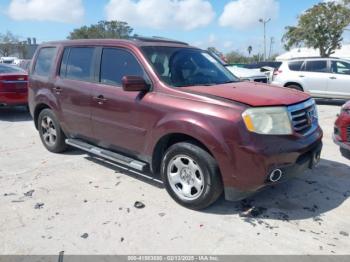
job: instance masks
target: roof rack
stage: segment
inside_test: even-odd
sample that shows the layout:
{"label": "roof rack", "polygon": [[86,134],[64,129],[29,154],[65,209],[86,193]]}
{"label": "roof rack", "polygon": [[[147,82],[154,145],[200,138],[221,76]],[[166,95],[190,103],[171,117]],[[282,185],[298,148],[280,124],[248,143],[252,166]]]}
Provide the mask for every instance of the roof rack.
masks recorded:
{"label": "roof rack", "polygon": [[149,37],[137,36],[133,36],[128,39],[133,40],[145,42],[159,42],[170,43],[174,43],[179,44],[186,45],[188,46],[189,44],[185,42],[175,40],[167,38],[155,36]]}

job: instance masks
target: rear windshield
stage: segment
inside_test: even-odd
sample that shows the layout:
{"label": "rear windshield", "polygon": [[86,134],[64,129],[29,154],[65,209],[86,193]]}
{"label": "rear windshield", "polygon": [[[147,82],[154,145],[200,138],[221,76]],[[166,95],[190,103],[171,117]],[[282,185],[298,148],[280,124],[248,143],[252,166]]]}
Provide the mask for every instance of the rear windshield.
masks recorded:
{"label": "rear windshield", "polygon": [[0,72],[1,74],[8,73],[24,73],[25,71],[20,68],[13,66],[4,65],[0,64]]}
{"label": "rear windshield", "polygon": [[216,59],[206,52],[199,49],[176,47],[166,47],[149,46],[141,48],[145,55],[162,81],[173,87],[198,86],[206,85],[205,86],[222,84],[239,81],[235,76],[234,76]]}

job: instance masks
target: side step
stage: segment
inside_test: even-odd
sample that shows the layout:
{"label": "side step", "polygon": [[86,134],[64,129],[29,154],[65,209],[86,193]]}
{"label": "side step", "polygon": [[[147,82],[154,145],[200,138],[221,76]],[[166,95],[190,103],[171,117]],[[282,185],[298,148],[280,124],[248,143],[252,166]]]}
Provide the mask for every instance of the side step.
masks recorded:
{"label": "side step", "polygon": [[118,163],[124,165],[142,172],[146,171],[146,166],[147,168],[148,164],[128,157],[122,155],[111,151],[94,146],[85,142],[81,140],[75,139],[66,139],[65,142],[69,145],[87,152],[101,157]]}

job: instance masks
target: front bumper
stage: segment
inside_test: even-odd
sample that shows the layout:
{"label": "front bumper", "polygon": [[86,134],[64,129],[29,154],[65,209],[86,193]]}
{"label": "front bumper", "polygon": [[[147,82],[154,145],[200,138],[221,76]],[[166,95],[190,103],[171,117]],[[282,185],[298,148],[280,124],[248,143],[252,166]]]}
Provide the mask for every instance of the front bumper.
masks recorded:
{"label": "front bumper", "polygon": [[349,150],[350,152],[350,143],[342,142],[338,140],[335,134],[333,134],[333,140],[336,145],[337,145],[341,148],[346,149],[344,150]]}
{"label": "front bumper", "polygon": [[246,198],[254,194],[264,188],[273,185],[288,181],[290,179],[304,172],[308,169],[313,169],[319,162],[322,149],[322,141],[318,140],[305,152],[298,157],[295,163],[291,164],[275,164],[273,168],[270,168],[271,172],[274,170],[278,169],[282,171],[282,177],[278,181],[272,182],[269,178],[269,173],[267,173],[264,183],[257,187],[252,190],[240,190],[234,187],[224,187],[225,199],[231,201],[238,201]]}

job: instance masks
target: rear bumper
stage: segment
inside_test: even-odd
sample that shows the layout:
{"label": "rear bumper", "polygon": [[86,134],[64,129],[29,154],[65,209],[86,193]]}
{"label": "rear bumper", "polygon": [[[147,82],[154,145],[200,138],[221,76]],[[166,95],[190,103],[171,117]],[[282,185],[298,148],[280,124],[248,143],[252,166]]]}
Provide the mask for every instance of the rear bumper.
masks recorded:
{"label": "rear bumper", "polygon": [[28,96],[27,92],[0,92],[0,106],[10,106],[23,105],[27,105],[28,103]]}
{"label": "rear bumper", "polygon": [[[224,179],[224,185],[225,199],[235,201],[243,199],[268,186],[280,183],[288,180],[296,176],[313,167],[320,157],[322,146],[322,142],[323,132],[319,127],[315,132],[305,137],[296,138],[288,137],[256,137],[250,140],[250,146],[243,146],[234,152],[236,156],[236,160],[232,167],[231,175],[232,179]],[[282,178],[272,183],[269,179],[269,175],[276,169],[282,170]]]}

